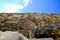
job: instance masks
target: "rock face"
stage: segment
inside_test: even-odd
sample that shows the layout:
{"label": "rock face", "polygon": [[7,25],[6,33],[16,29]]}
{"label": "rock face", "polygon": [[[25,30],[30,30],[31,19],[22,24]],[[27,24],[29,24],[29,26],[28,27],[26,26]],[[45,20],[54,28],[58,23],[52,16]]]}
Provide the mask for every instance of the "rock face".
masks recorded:
{"label": "rock face", "polygon": [[26,38],[21,34],[16,32],[9,31],[3,32],[2,32],[0,30],[0,40],[30,40]]}

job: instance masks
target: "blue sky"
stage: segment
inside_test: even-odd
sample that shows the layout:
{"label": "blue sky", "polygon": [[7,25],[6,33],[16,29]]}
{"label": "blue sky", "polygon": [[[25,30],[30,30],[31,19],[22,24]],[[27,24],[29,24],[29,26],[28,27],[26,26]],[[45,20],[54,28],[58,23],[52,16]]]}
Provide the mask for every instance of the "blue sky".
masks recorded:
{"label": "blue sky", "polygon": [[[22,0],[13,0],[13,1],[12,0],[0,0],[0,14],[1,12],[12,12],[13,11],[13,12],[19,12],[20,13],[20,12],[41,12],[41,13],[60,13],[60,0],[24,0],[22,1]],[[23,1],[25,1],[23,2]],[[9,11],[8,10],[9,10]]]}

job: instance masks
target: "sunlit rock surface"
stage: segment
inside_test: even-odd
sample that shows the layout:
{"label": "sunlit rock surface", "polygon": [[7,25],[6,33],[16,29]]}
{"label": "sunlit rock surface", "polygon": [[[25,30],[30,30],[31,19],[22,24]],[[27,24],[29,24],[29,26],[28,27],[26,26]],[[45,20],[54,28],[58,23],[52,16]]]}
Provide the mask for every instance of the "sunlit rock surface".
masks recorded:
{"label": "sunlit rock surface", "polygon": [[41,38],[39,39],[31,39],[34,40],[54,40],[51,38]]}
{"label": "sunlit rock surface", "polygon": [[9,31],[3,32],[0,31],[0,40],[54,40],[51,38],[45,38],[35,39],[37,38],[29,39],[27,38],[21,34],[16,32]]}
{"label": "sunlit rock surface", "polygon": [[16,32],[9,31],[3,32],[2,32],[0,30],[0,40],[30,40],[26,38],[21,34]]}
{"label": "sunlit rock surface", "polygon": [[[33,13],[1,13],[0,16],[0,31],[3,31],[3,32],[0,33],[1,35],[1,37],[0,38],[4,39],[6,37],[3,38],[2,35],[4,36],[6,36],[5,32],[4,31],[10,31],[19,32],[20,35],[20,33],[24,35],[25,37],[30,38],[30,35],[28,34],[31,34],[31,38],[37,38],[38,38],[38,37],[43,39],[44,40],[44,38],[51,38],[55,39],[58,38],[59,40],[60,36],[60,14],[47,14],[41,13],[43,14]],[[20,39],[20,36],[16,38],[17,40],[17,38]],[[10,40],[11,40],[12,37],[10,36],[11,37]],[[15,40],[14,37],[12,40],[14,39]],[[5,35],[3,35],[3,34],[4,34]],[[15,36],[15,35],[14,34],[14,36]],[[35,37],[35,35],[36,35],[36,36]],[[35,40],[36,39],[34,39],[34,40]],[[40,40],[40,39],[39,38],[39,40]]]}

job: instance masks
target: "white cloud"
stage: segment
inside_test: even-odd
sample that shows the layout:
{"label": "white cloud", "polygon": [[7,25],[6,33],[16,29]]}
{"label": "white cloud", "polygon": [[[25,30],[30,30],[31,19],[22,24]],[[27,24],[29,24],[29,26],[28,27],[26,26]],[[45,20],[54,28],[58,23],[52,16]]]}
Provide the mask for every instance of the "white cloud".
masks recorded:
{"label": "white cloud", "polygon": [[31,0],[23,0],[24,7],[25,6],[27,6]]}
{"label": "white cloud", "polygon": [[5,12],[9,13],[13,13],[18,12],[18,9],[23,9],[24,7],[25,6],[21,5],[16,4],[18,5],[14,4],[6,4],[4,8]]}
{"label": "white cloud", "polygon": [[[15,12],[18,12],[18,9],[20,9],[20,10],[28,6],[27,5],[31,2],[31,0],[23,0],[23,4],[20,5],[19,3],[18,4],[15,4],[15,3],[9,3],[4,6],[4,10],[5,10],[5,12],[7,12],[7,13],[15,13]],[[24,4],[24,5],[23,5]]]}

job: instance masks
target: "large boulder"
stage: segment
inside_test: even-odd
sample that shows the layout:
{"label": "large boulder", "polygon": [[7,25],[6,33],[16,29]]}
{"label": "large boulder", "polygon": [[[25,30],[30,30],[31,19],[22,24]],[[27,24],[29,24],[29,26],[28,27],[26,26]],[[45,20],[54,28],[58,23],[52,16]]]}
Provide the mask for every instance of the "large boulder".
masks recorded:
{"label": "large boulder", "polygon": [[[24,18],[26,19],[20,19],[19,24],[20,29],[20,33],[21,33],[25,36],[29,38],[29,33],[31,33],[31,36],[34,37],[35,29],[36,26],[35,23],[34,24],[31,20]],[[23,30],[23,31],[22,32],[22,30]]]}
{"label": "large boulder", "polygon": [[45,26],[38,28],[35,34],[36,37],[41,38],[42,37],[43,38],[50,37],[55,38],[55,35],[52,34],[53,30],[54,30],[58,27],[55,25],[49,25]]}
{"label": "large boulder", "polygon": [[1,32],[0,30],[0,40],[30,40],[28,39],[21,34],[17,32],[8,31],[4,32]]}
{"label": "large boulder", "polygon": [[35,39],[35,38],[31,40],[55,40],[52,38],[41,38],[37,39],[39,38]]}

